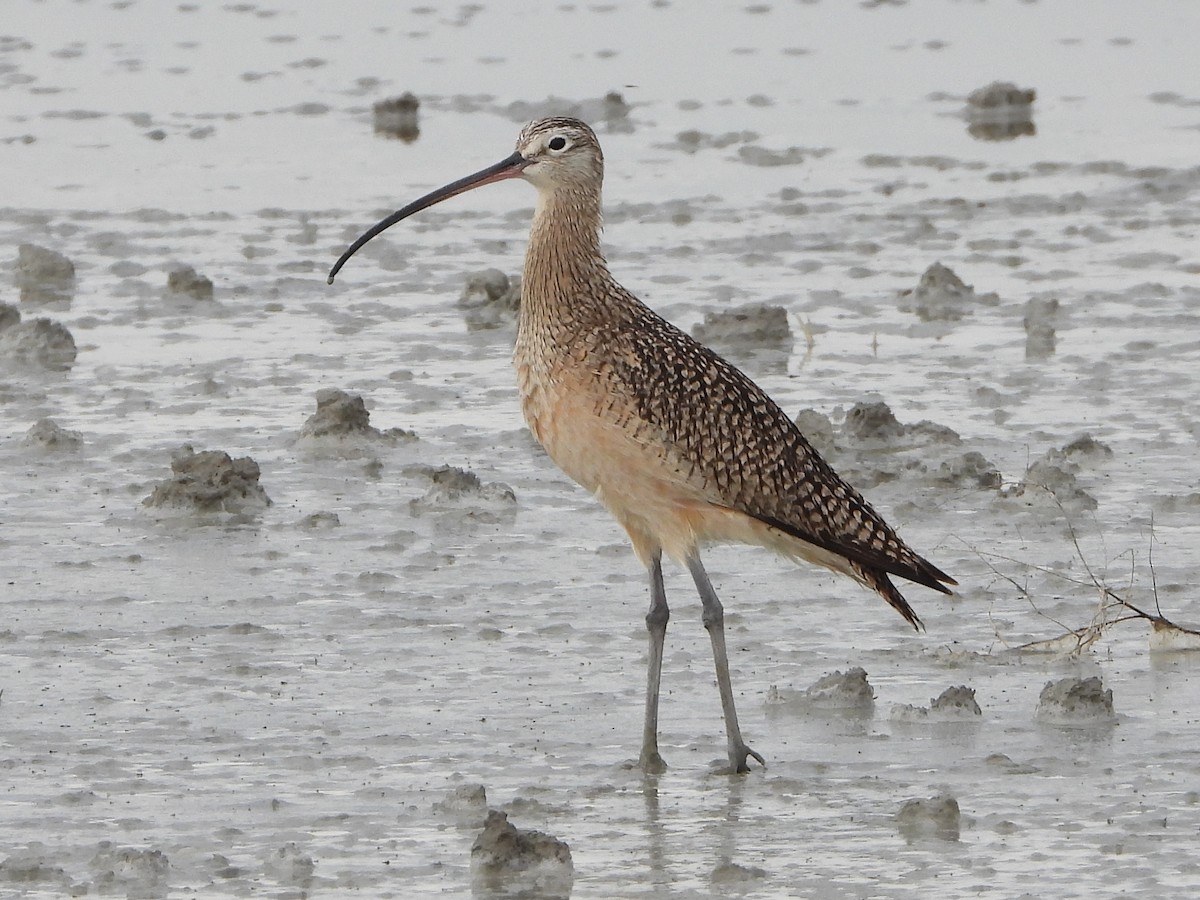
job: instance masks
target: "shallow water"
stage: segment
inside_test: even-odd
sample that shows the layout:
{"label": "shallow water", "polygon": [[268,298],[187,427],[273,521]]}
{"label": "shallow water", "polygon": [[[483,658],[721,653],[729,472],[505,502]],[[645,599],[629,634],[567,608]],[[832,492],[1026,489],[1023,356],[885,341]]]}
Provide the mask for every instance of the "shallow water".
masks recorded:
{"label": "shallow water", "polygon": [[[1118,623],[1078,658],[1009,649],[1088,624],[1098,601],[1087,571],[1136,604],[1200,626],[1195,580],[1200,273],[1200,116],[1192,49],[1200,12],[1185,4],[1099,4],[1087,18],[1059,4],[709,4],[414,7],[362,3],[349,18],[329,4],[10,3],[0,33],[0,169],[9,173],[0,230],[10,264],[27,241],[66,254],[78,272],[70,300],[21,300],[14,274],[0,300],[68,326],[80,353],[66,373],[5,361],[0,372],[0,456],[10,485],[0,527],[0,761],[8,778],[0,820],[0,894],[468,896],[474,823],[444,808],[456,786],[479,783],[517,826],[544,829],[571,844],[577,896],[1191,896],[1200,876],[1192,850],[1200,818],[1200,656],[1152,652],[1145,621]],[[957,431],[962,443],[833,456],[909,541],[962,583],[956,598],[905,591],[929,629],[920,635],[856,585],[743,548],[713,548],[705,560],[724,603],[743,728],[770,768],[739,779],[708,774],[724,743],[709,651],[688,576],[670,570],[661,745],[671,769],[650,781],[622,765],[637,755],[643,686],[645,578],[615,524],[536,449],[521,420],[509,364],[512,329],[470,330],[456,300],[468,274],[489,267],[518,272],[532,197],[525,185],[490,187],[427,212],[369,245],[328,288],[327,267],[362,228],[419,193],[504,157],[524,119],[575,105],[598,125],[608,161],[606,250],[618,278],[683,328],[750,301],[785,306],[795,339],[786,348],[722,345],[792,413],[811,406],[839,423],[856,402],[881,398],[904,424],[927,419]],[[205,517],[142,507],[183,443],[255,458],[273,505],[254,515]],[[1078,481],[1095,510],[937,481],[940,458],[977,450],[1013,485],[1031,463],[1087,431],[1113,452],[1079,462]],[[320,388],[363,394],[377,427],[414,429],[418,441],[333,447],[296,441]],[[1037,90],[1034,136],[981,142],[961,114],[967,93],[1000,77]],[[1046,682],[1094,675],[1112,692],[1116,722],[1049,723],[1036,714]],[[906,293],[937,260],[998,302],[972,304],[960,320],[921,322]],[[448,463],[512,488],[517,503],[426,504],[427,468]],[[811,709],[793,698],[822,674],[862,666],[876,695],[873,713]],[[408,144],[373,135],[370,104],[408,89],[421,97],[420,138]],[[925,722],[889,713],[963,683],[976,691],[980,721]],[[906,802],[945,793],[961,808],[958,831],[907,828],[895,818]],[[1027,356],[1024,315],[1030,298],[1059,300],[1053,353]],[[167,270],[183,262],[214,281],[212,302],[167,294]],[[25,432],[47,415],[84,440],[74,452],[27,444]],[[607,92],[621,92],[630,113],[603,120]]]}

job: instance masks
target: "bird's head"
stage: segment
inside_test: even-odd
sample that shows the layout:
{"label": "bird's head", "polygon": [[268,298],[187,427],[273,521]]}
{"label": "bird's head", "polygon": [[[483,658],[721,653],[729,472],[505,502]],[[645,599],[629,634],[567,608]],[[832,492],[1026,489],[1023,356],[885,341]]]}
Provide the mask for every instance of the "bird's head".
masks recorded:
{"label": "bird's head", "polygon": [[553,191],[563,188],[598,190],[603,177],[603,155],[597,138],[593,130],[581,120],[564,117],[550,117],[533,121],[524,128],[517,139],[516,152],[523,162],[519,162],[521,176],[543,191]]}
{"label": "bird's head", "polygon": [[603,157],[597,137],[591,128],[581,120],[565,117],[549,117],[533,121],[520,132],[514,153],[496,164],[437,189],[400,209],[372,227],[354,241],[330,271],[327,281],[331,284],[345,262],[366,243],[392,225],[430,206],[472,189],[499,181],[522,177],[537,187],[543,196],[564,190],[593,195],[598,200],[603,173]]}

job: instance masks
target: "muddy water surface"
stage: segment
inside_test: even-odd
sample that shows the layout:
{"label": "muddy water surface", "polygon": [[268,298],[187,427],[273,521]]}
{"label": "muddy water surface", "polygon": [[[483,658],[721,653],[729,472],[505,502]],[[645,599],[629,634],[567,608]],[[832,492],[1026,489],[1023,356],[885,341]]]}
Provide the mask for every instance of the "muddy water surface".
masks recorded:
{"label": "muddy water surface", "polygon": [[[459,789],[479,784],[518,827],[542,829],[571,844],[577,897],[1191,896],[1200,877],[1193,849],[1200,820],[1200,655],[1159,650],[1144,619],[1115,623],[1082,653],[1014,651],[1092,623],[1102,586],[1195,628],[1200,354],[1200,107],[1192,43],[1200,13],[1184,3],[1093,4],[1089,14],[1047,3],[811,4],[416,5],[63,3],[8,0],[0,38],[1,302],[68,328],[78,351],[70,364],[0,333],[0,454],[8,488],[0,525],[0,895],[470,896],[470,849],[483,817]],[[487,267],[518,273],[533,194],[520,183],[487,188],[423,214],[365,248],[330,288],[323,275],[351,238],[402,201],[507,155],[520,123],[548,111],[582,114],[598,127],[608,160],[606,248],[616,276],[684,329],[698,327],[829,443],[829,457],[920,550],[962,582],[956,598],[906,591],[929,629],[920,635],[857,586],[741,548],[713,548],[705,559],[724,601],[743,728],[770,768],[739,779],[709,774],[724,741],[707,642],[687,574],[671,570],[661,741],[669,772],[650,781],[625,766],[638,752],[645,648],[645,575],[607,515],[558,473],[523,429],[510,368],[511,324],[482,329],[456,301],[469,275]],[[182,445],[255,459],[270,503],[215,513],[145,505]],[[417,435],[301,436],[321,389],[362,395],[375,428]],[[968,93],[999,79],[1038,93],[1011,136],[965,115]],[[407,91],[420,98],[419,135],[408,143],[374,133],[371,104]],[[56,251],[73,263],[74,279],[26,278],[17,263],[21,243]],[[863,668],[863,682],[808,695],[819,676]],[[187,264],[213,288],[169,291],[168,273]],[[754,302],[783,309],[730,322],[704,321]],[[438,481],[442,465],[474,471],[480,484]],[[964,282],[920,283],[938,261]]]}

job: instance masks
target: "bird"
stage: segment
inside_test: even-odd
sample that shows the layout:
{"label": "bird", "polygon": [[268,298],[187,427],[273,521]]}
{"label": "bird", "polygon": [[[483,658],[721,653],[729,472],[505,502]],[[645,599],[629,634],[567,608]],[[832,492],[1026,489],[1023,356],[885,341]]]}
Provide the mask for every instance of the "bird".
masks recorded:
{"label": "bird", "polygon": [[624,529],[649,578],[650,604],[645,619],[649,640],[646,696],[639,767],[648,774],[666,770],[657,740],[664,639],[670,615],[663,582],[662,555],[688,569],[701,600],[702,622],[710,637],[725,730],[730,773],[749,773],[751,759],[765,768],[765,759],[744,740],[736,711],[725,638],[723,607],[702,563],[701,550],[710,544],[735,543],[763,546],[793,560],[815,564],[845,575],[881,595],[917,631],[924,625],[891,579],[898,577],[949,595],[955,580],[909,547],[860,494],[821,457],[790,417],[746,374],[652,310],[612,277],[601,246],[604,157],[595,130],[577,118],[554,116],[533,120],[520,131],[514,151],[497,163],[426,194],[383,219],[354,240],[329,271],[328,284],[361,247],[388,228],[426,208],[483,185],[519,178],[536,187],[536,201],[524,263],[513,358],[523,414],[531,432],[558,468],[598,499]]}

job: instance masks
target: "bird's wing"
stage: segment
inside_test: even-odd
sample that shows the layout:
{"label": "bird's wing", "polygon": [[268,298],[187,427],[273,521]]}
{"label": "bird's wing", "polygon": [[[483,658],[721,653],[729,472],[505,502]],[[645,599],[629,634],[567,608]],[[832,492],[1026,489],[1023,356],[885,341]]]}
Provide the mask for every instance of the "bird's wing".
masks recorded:
{"label": "bird's wing", "polygon": [[607,338],[622,345],[605,356],[616,361],[608,375],[618,383],[613,386],[633,399],[637,416],[652,429],[683,480],[712,502],[737,510],[784,532],[849,559],[862,568],[895,575],[944,591],[955,581],[910,549],[856,490],[842,479],[816,452],[793,421],[751,379],[721,357],[643,306],[639,321],[610,333]]}

